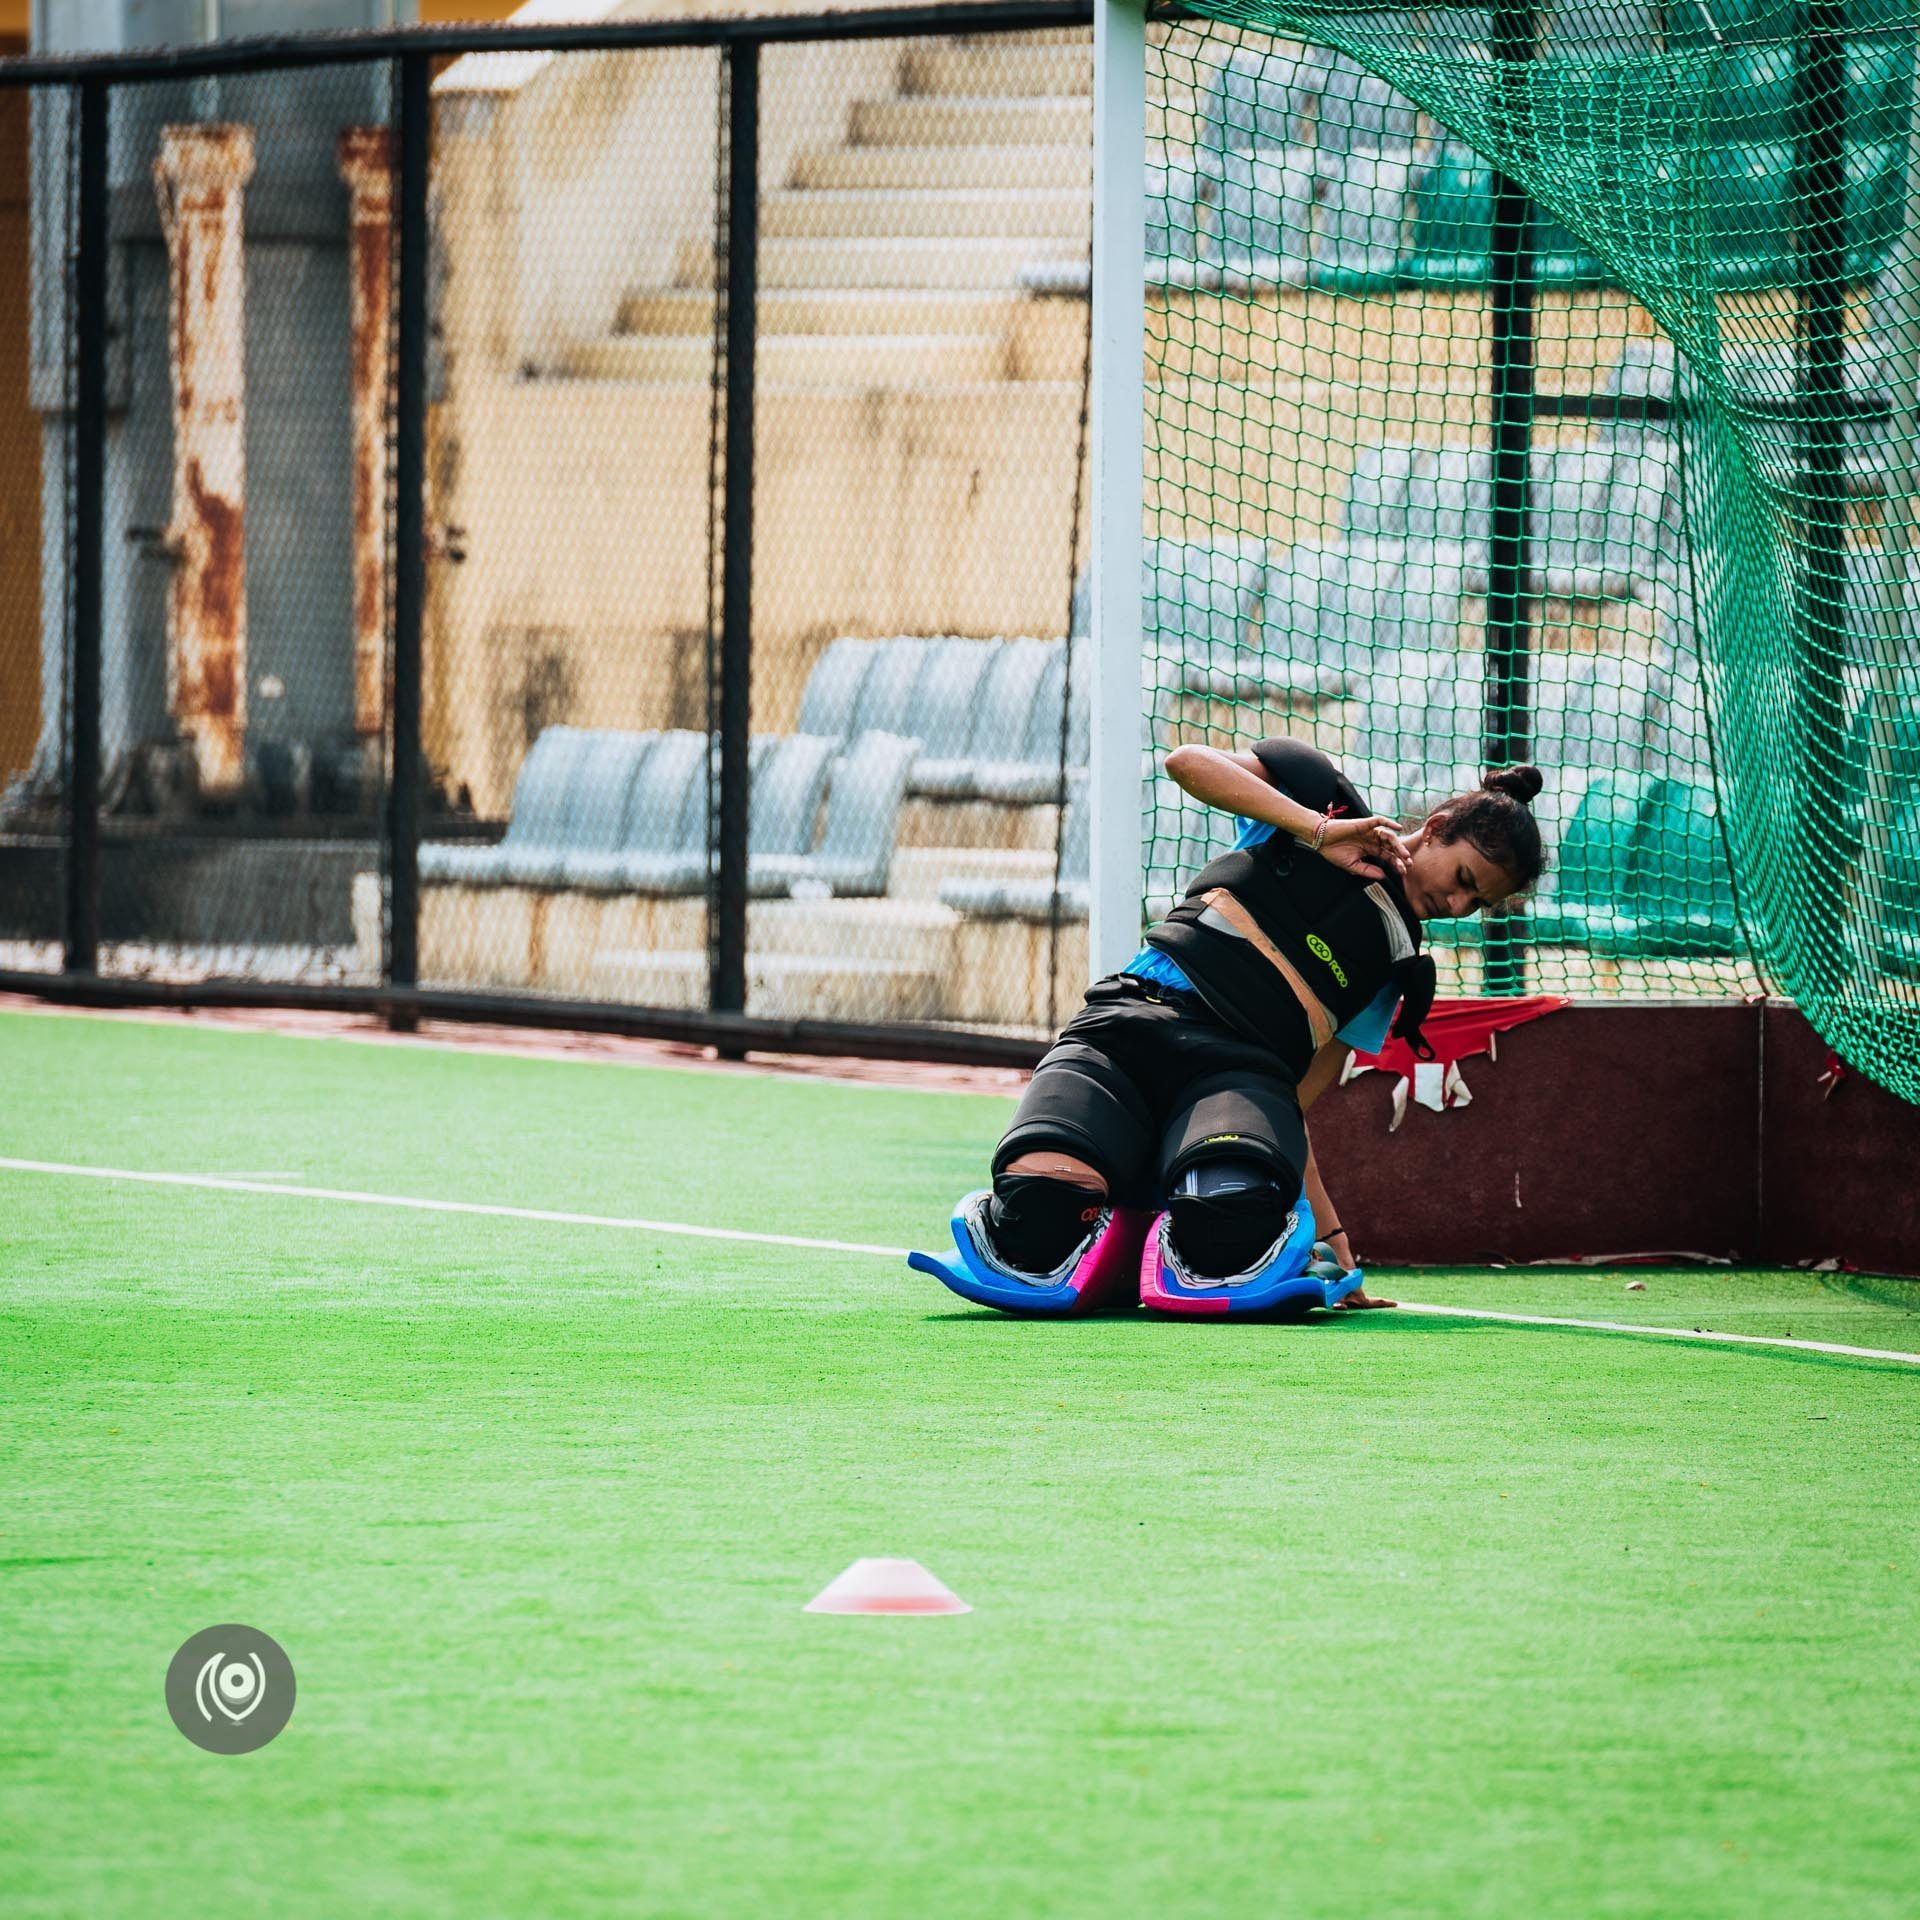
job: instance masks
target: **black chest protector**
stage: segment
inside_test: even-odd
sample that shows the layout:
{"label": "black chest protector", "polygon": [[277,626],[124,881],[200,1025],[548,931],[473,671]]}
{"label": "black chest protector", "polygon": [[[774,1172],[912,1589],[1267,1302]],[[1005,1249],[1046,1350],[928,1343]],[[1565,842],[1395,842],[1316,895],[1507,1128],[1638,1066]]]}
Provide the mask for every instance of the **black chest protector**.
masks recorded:
{"label": "black chest protector", "polygon": [[1174,958],[1218,1014],[1255,1037],[1271,1042],[1277,1030],[1275,996],[1293,993],[1265,946],[1277,952],[1324,1009],[1336,1030],[1361,1013],[1385,988],[1393,987],[1403,1001],[1393,1029],[1423,1058],[1431,1056],[1420,1030],[1436,991],[1432,960],[1420,952],[1421,927],[1396,876],[1371,881],[1335,865],[1283,834],[1276,833],[1253,847],[1231,851],[1196,874],[1183,901],[1146,934],[1148,944]]}

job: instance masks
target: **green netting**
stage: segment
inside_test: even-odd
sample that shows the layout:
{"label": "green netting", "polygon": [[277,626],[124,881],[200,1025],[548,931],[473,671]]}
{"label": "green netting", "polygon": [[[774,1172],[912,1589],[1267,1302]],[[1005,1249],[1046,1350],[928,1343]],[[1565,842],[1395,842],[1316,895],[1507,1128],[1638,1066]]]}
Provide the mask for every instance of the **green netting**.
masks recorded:
{"label": "green netting", "polygon": [[[1343,759],[1378,807],[1410,816],[1507,758],[1539,763],[1553,872],[1520,917],[1434,929],[1446,987],[1607,995],[1790,993],[1841,1054],[1910,1100],[1920,1100],[1920,576],[1914,510],[1920,362],[1915,8],[1748,0],[1358,12],[1308,0],[1200,0],[1149,33],[1148,641],[1153,742],[1303,732]],[[1163,783],[1149,801],[1149,905],[1162,901],[1217,828]]]}

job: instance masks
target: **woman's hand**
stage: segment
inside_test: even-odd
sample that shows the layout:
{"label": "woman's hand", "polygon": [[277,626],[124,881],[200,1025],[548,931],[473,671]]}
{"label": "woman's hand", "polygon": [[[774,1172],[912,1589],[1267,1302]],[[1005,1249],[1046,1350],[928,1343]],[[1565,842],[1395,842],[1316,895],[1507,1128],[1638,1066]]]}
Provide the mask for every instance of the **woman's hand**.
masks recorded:
{"label": "woman's hand", "polygon": [[1382,878],[1389,869],[1397,875],[1406,872],[1411,852],[1395,821],[1379,815],[1361,818],[1329,820],[1321,837],[1319,850],[1325,859],[1355,874],[1370,878]]}
{"label": "woman's hand", "polygon": [[[1344,1229],[1336,1228],[1327,1238],[1326,1243],[1344,1273],[1352,1273],[1358,1264],[1353,1255],[1349,1238]],[[1398,1301],[1368,1294],[1364,1289],[1356,1289],[1338,1303],[1339,1307],[1356,1310],[1393,1308],[1398,1305]]]}
{"label": "woman's hand", "polygon": [[1362,1289],[1356,1289],[1338,1303],[1338,1309],[1349,1310],[1382,1309],[1396,1308],[1399,1303],[1395,1300],[1370,1295]]}

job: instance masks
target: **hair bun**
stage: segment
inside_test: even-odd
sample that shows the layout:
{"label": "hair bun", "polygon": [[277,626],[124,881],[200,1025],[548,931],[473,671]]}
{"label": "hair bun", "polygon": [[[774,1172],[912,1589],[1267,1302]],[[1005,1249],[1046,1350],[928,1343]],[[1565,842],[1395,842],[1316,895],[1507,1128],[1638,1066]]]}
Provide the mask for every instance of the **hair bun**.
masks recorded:
{"label": "hair bun", "polygon": [[1523,763],[1490,771],[1483,777],[1482,786],[1484,790],[1502,793],[1523,805],[1529,805],[1543,787],[1543,776],[1535,766]]}

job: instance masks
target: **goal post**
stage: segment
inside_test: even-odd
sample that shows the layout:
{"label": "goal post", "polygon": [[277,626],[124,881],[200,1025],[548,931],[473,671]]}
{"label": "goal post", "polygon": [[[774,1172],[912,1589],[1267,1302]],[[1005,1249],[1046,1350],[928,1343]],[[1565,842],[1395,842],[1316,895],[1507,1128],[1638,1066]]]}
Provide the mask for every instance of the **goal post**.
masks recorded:
{"label": "goal post", "polygon": [[1146,0],[1096,0],[1094,66],[1091,436],[1092,498],[1091,559],[1090,976],[1096,979],[1121,968],[1139,947],[1143,860],[1142,754],[1144,749],[1142,592],[1144,492],[1146,201]]}

